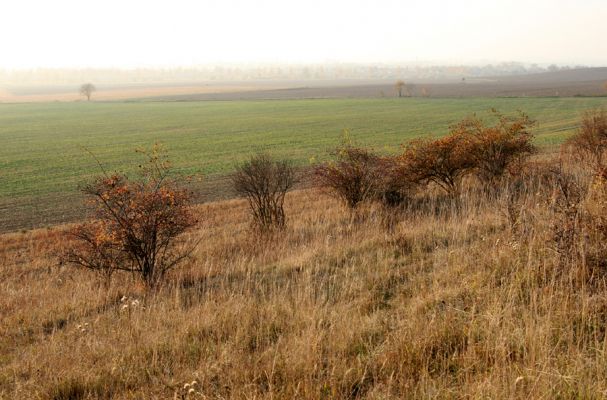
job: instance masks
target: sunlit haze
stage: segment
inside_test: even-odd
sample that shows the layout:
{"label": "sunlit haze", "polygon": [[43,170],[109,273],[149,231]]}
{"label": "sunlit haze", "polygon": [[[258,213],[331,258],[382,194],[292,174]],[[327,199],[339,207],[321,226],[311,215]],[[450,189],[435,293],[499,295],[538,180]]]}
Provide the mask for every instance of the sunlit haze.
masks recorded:
{"label": "sunlit haze", "polygon": [[0,68],[63,67],[147,67],[186,66],[223,63],[313,63],[326,62],[473,63],[511,61],[570,64],[607,65],[605,39],[607,35],[607,3],[603,0],[470,0],[466,1],[426,0],[397,1],[393,0],[308,0],[304,1],[266,0],[249,1],[243,0],[128,0],[4,0],[0,5]]}

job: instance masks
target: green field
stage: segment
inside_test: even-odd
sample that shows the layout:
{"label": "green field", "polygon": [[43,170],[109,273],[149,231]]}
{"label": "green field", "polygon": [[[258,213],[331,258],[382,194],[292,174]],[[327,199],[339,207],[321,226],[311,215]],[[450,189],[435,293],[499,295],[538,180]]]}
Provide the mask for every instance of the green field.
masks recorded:
{"label": "green field", "polygon": [[254,152],[266,150],[278,156],[291,158],[301,165],[311,159],[324,159],[329,149],[337,144],[344,129],[349,129],[352,138],[361,144],[370,145],[381,151],[397,151],[400,144],[415,136],[445,134],[449,125],[474,112],[482,112],[494,107],[506,113],[521,109],[538,121],[537,141],[541,146],[558,143],[574,130],[582,110],[607,104],[607,98],[480,98],[476,99],[361,99],[273,101],[82,103],[0,104],[0,164],[2,168],[0,192],[2,212],[0,227],[5,229],[63,220],[73,204],[54,204],[74,197],[79,183],[98,172],[96,162],[84,149],[90,149],[109,170],[127,170],[140,159],[133,149],[159,141],[165,145],[176,168],[183,173],[216,176],[229,173],[235,163]]}

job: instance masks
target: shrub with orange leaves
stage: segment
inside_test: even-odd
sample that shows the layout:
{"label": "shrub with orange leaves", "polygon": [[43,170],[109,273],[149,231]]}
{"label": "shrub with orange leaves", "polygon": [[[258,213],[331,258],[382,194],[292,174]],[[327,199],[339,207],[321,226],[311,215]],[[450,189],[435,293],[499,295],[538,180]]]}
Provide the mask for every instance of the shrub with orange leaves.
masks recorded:
{"label": "shrub with orange leaves", "polygon": [[477,175],[485,184],[496,187],[509,169],[521,164],[527,157],[537,151],[536,147],[532,144],[533,136],[530,130],[534,126],[534,121],[530,120],[528,116],[522,113],[514,117],[506,116],[492,109],[493,116],[498,120],[494,125],[488,125],[476,116],[469,117],[451,127],[451,135],[463,137],[463,147],[472,161]]}
{"label": "shrub with orange leaves", "polygon": [[466,144],[465,137],[460,134],[454,133],[442,138],[434,140],[424,139],[415,139],[406,144],[400,157],[400,161],[406,171],[409,181],[420,184],[435,183],[449,194],[454,196],[459,193],[461,179],[474,168],[475,164],[468,151]]}
{"label": "shrub with orange leaves", "polygon": [[570,138],[565,144],[574,150],[574,156],[580,161],[589,164],[592,169],[598,173],[606,168],[604,159],[607,151],[607,112],[603,109],[589,110],[583,114],[580,126],[575,135]]}
{"label": "shrub with orange leaves", "polygon": [[387,207],[393,207],[400,206],[410,200],[416,185],[411,176],[406,164],[403,163],[401,157],[397,156],[385,156],[378,159],[376,164],[377,186],[375,196],[378,201],[383,205]]}
{"label": "shrub with orange leaves", "polygon": [[351,209],[355,209],[360,203],[372,199],[376,195],[380,178],[379,161],[379,157],[367,149],[359,147],[346,143],[336,149],[332,154],[336,160],[319,165],[314,170],[314,176],[317,186],[325,189],[333,196],[341,200]]}
{"label": "shrub with orange leaves", "polygon": [[73,240],[73,245],[66,252],[64,260],[72,264],[93,270],[109,278],[113,272],[121,270],[137,274],[149,288],[158,284],[166,272],[188,257],[192,249],[178,244],[178,237],[184,232],[195,225],[196,221],[190,210],[190,194],[180,186],[180,181],[169,176],[170,167],[161,148],[156,145],[151,152],[143,152],[148,158],[147,164],[141,166],[138,179],[131,179],[123,174],[104,175],[83,188],[83,193],[89,196],[94,215],[92,220],[73,228],[68,234]]}

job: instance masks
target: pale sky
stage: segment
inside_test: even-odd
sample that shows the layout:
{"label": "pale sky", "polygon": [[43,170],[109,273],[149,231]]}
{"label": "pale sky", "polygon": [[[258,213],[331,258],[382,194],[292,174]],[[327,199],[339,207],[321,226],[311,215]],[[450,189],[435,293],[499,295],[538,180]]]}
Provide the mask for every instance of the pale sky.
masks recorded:
{"label": "pale sky", "polygon": [[477,63],[507,61],[572,64],[607,65],[607,0],[284,0],[0,0],[0,68],[63,67],[144,67],[187,66],[222,63],[299,63],[344,62],[379,63],[404,62],[440,63]]}

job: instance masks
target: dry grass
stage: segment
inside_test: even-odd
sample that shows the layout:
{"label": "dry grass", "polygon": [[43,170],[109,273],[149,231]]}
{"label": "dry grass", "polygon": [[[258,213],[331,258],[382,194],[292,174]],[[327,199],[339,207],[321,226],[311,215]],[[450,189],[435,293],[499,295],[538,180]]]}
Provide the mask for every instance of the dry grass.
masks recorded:
{"label": "dry grass", "polygon": [[388,215],[373,206],[353,216],[335,202],[308,190],[293,193],[287,199],[288,228],[284,233],[265,240],[250,234],[245,202],[236,200],[208,204],[198,209],[204,223],[191,239],[202,239],[192,263],[173,273],[160,291],[150,295],[127,276],[117,276],[109,289],[102,288],[88,272],[57,265],[55,255],[62,244],[61,228],[3,235],[0,250],[0,391],[1,398],[104,399],[178,398],[309,399],[486,398],[602,398],[607,396],[607,366],[605,326],[607,319],[607,299],[601,280],[580,279],[580,258],[564,265],[555,250],[553,223],[556,211],[549,204],[549,193],[530,191],[509,209],[522,211],[513,227],[506,216],[507,192],[495,200],[467,190],[459,203],[433,195],[407,211]]}

